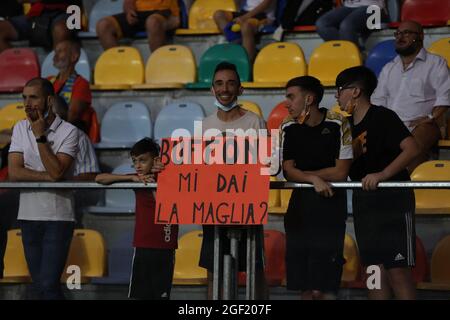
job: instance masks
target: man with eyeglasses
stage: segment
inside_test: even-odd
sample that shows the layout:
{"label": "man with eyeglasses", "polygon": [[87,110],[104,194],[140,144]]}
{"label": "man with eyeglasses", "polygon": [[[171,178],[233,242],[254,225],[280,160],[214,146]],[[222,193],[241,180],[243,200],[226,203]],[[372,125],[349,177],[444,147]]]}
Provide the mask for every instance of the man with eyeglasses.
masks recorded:
{"label": "man with eyeglasses", "polygon": [[448,67],[444,58],[427,52],[423,47],[424,32],[421,25],[413,21],[406,21],[401,23],[398,29],[394,34],[396,51],[399,55],[393,60],[385,65],[379,77],[378,85],[371,99],[372,104],[384,106],[396,112],[413,135],[420,148],[420,154],[409,164],[408,169],[410,173],[420,164],[428,160],[431,148],[436,145],[441,136],[439,124],[444,122],[445,113],[450,105],[450,80]]}

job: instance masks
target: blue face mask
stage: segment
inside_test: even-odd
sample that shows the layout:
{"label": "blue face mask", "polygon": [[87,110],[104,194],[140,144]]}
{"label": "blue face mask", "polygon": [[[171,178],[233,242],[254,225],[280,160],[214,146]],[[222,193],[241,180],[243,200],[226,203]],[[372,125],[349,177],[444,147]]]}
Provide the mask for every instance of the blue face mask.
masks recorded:
{"label": "blue face mask", "polygon": [[230,111],[239,105],[237,102],[237,100],[234,101],[228,105],[224,105],[222,104],[216,99],[214,103],[215,106],[226,112],[228,112]]}

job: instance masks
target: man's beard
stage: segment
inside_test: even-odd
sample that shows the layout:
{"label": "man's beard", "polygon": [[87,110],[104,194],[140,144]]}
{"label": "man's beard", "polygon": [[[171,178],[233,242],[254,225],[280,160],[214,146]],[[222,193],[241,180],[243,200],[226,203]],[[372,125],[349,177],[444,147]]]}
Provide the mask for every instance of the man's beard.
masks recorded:
{"label": "man's beard", "polygon": [[403,48],[395,48],[396,53],[400,55],[401,56],[409,56],[415,53],[418,47],[417,44],[417,42],[414,42],[416,43],[412,43],[410,46]]}

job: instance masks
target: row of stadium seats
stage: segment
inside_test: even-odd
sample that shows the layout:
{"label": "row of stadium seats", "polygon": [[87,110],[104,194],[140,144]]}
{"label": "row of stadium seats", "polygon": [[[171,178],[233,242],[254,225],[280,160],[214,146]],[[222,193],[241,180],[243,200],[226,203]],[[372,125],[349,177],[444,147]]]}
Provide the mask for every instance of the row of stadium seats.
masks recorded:
{"label": "row of stadium seats", "polygon": [[[236,64],[243,86],[247,88],[282,88],[290,78],[307,74],[317,77],[326,86],[334,86],[337,74],[347,68],[363,64],[359,50],[353,43],[346,41],[328,41],[316,47],[307,66],[302,48],[295,43],[279,42],[267,45],[258,54],[252,69],[245,50],[242,46],[234,44],[220,44],[210,47],[201,57],[198,68],[193,54],[190,48],[182,45],[169,45],[161,47],[150,56],[145,67],[139,51],[132,47],[118,47],[107,50],[97,60],[94,71],[94,84],[90,89],[97,90],[156,89],[205,89],[210,87],[214,68],[220,62],[225,60]],[[40,74],[44,77],[58,73],[53,66],[53,51],[44,60],[41,71],[35,52],[31,49],[23,48],[13,48],[0,53],[0,92],[20,92],[27,81]],[[380,43],[369,52],[366,65],[378,74],[386,63],[393,59],[396,55],[393,41],[388,40]],[[443,38],[433,43],[429,48],[430,52],[442,55],[450,63],[450,38]],[[77,72],[90,81],[91,73],[86,53],[83,49],[76,67]]]}

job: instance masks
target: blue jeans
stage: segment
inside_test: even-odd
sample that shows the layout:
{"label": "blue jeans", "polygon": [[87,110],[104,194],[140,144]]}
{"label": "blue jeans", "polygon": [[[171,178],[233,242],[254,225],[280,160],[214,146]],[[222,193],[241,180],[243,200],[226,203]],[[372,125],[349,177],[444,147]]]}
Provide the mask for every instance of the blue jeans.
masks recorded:
{"label": "blue jeans", "polygon": [[60,279],[65,266],[73,234],[74,227],[74,223],[69,221],[28,221],[21,220],[22,240],[24,246],[25,256],[32,279],[34,288],[39,298],[48,300],[53,299],[65,299],[61,289]]}
{"label": "blue jeans", "polygon": [[351,41],[359,47],[359,37],[361,34],[368,36],[369,32],[370,32],[366,25],[366,21],[369,16],[366,12],[367,6],[354,8],[344,7],[338,7],[326,13],[319,18],[316,23],[317,31],[318,33],[324,41],[339,40],[344,40]]}

